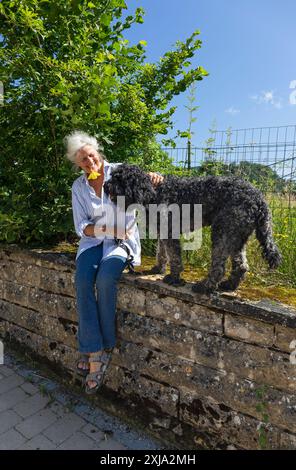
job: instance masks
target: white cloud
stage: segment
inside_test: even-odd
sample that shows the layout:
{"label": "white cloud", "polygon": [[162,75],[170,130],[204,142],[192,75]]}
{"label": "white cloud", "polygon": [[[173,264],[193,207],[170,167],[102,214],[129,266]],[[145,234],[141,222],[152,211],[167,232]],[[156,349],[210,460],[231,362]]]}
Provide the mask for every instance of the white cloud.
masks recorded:
{"label": "white cloud", "polygon": [[289,99],[290,104],[292,105],[296,105],[296,80],[294,80],[290,82],[290,86],[289,87],[290,89],[294,89],[295,90],[291,92]]}
{"label": "white cloud", "polygon": [[270,91],[262,91],[260,95],[252,95],[251,98],[254,101],[258,104],[268,104],[278,109],[282,108],[282,99],[275,96],[275,92],[272,90],[268,90]]}
{"label": "white cloud", "polygon": [[230,115],[235,115],[241,112],[240,111],[240,110],[235,108],[232,106],[228,108],[224,111],[227,113],[232,114]]}

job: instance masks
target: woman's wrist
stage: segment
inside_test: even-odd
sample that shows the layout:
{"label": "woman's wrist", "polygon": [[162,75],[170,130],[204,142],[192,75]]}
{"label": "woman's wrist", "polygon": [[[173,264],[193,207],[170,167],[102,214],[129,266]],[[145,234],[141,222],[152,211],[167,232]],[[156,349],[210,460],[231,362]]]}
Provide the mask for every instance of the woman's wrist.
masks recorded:
{"label": "woman's wrist", "polygon": [[85,227],[83,234],[87,236],[96,238],[101,236],[102,235],[113,238],[126,239],[130,237],[132,233],[132,230],[128,230],[124,231],[124,230],[116,227],[116,226],[111,228],[111,227],[106,228],[106,225],[99,227],[92,224],[90,224]]}

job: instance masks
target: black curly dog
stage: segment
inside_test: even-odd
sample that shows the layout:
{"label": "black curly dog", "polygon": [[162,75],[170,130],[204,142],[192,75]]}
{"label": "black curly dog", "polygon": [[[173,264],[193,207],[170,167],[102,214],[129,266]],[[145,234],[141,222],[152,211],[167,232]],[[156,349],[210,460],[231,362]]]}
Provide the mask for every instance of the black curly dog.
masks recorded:
{"label": "black curly dog", "polygon": [[[135,203],[143,205],[148,210],[150,204],[178,204],[181,213],[183,204],[202,204],[202,226],[211,226],[212,254],[211,266],[207,277],[203,280],[196,283],[192,288],[195,292],[208,294],[218,289],[225,291],[232,291],[237,288],[248,270],[245,247],[248,239],[254,230],[262,249],[263,256],[268,263],[270,268],[277,268],[281,261],[281,255],[272,237],[271,216],[267,205],[261,192],[246,181],[235,177],[186,177],[166,176],[163,182],[154,189],[148,175],[135,165],[123,164],[113,169],[111,177],[104,185],[104,190],[115,204],[117,196],[125,196],[125,207]],[[168,216],[169,227],[167,240],[158,239],[157,256],[157,264],[150,272],[164,274],[168,261],[170,265],[170,274],[164,277],[163,281],[169,284],[179,285],[185,282],[179,277],[182,271],[181,248],[180,240],[172,238],[171,218]],[[228,279],[223,280],[226,262],[230,256],[232,264],[232,269]]]}

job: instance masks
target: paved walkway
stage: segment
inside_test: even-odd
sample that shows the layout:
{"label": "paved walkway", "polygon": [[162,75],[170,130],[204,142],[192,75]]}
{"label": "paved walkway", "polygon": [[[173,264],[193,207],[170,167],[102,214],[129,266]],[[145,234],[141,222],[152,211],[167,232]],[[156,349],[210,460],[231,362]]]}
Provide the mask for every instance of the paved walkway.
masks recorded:
{"label": "paved walkway", "polygon": [[133,430],[118,419],[91,405],[81,397],[63,390],[59,384],[42,376],[36,371],[22,364],[10,355],[5,355],[5,365],[0,365],[0,450],[9,449],[33,449],[48,450],[52,449],[77,450],[87,450],[91,449],[102,450],[155,450],[166,449],[161,444],[140,433]]}

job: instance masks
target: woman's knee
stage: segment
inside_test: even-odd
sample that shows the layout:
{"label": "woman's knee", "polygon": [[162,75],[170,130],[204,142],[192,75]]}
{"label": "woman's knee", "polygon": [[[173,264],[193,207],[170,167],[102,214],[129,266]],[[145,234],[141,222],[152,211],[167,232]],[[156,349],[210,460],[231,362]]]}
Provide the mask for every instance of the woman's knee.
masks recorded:
{"label": "woman's knee", "polygon": [[75,286],[76,290],[83,291],[87,291],[92,288],[94,287],[94,276],[81,275],[77,275],[77,273],[76,272],[75,279]]}
{"label": "woman's knee", "polygon": [[96,277],[96,284],[98,288],[106,288],[115,286],[120,279],[121,275],[126,263],[125,259],[119,259],[111,259],[107,261],[103,262],[98,271]]}
{"label": "woman's knee", "polygon": [[114,273],[106,272],[108,273],[101,272],[103,273],[98,273],[98,274],[96,278],[96,285],[98,289],[105,289],[110,288],[115,286],[117,282],[117,276],[114,275]]}

